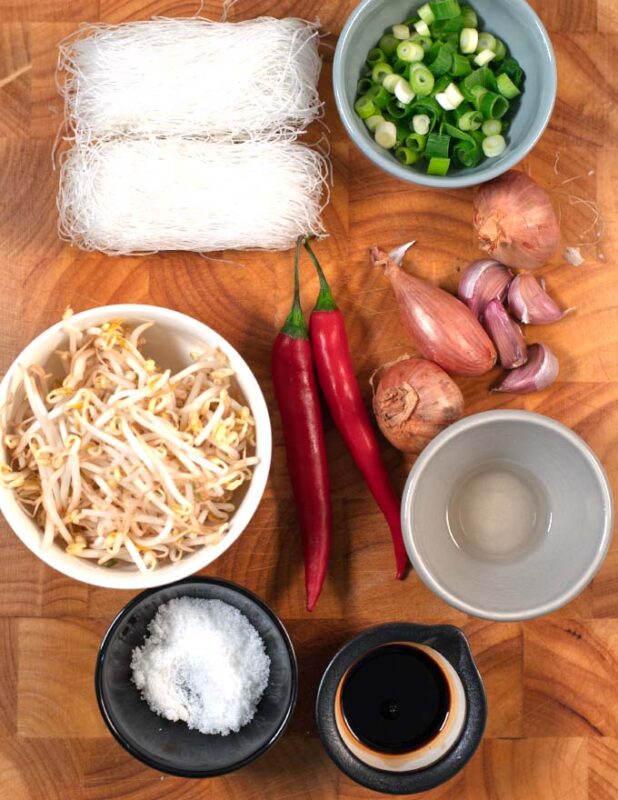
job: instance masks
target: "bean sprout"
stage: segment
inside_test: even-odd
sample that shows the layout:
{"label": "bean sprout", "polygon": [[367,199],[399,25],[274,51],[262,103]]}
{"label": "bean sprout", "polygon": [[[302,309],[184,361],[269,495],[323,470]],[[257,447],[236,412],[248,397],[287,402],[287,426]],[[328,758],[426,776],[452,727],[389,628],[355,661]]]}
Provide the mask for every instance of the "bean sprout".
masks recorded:
{"label": "bean sprout", "polygon": [[163,561],[176,561],[199,548],[216,544],[226,535],[234,511],[233,494],[251,478],[255,464],[255,422],[249,408],[235,396],[234,373],[225,354],[218,350],[191,354],[192,363],[174,375],[142,354],[143,335],[153,323],[141,324],[132,329],[120,321],[112,321],[80,331],[71,322],[71,312],[64,316],[68,350],[58,353],[65,374],[58,383],[39,365],[20,367],[18,379],[0,413],[0,425],[7,458],[0,461],[0,483],[15,492],[19,505],[40,527],[44,549],[58,543],[71,555],[96,561],[99,565],[129,564],[145,573]]}

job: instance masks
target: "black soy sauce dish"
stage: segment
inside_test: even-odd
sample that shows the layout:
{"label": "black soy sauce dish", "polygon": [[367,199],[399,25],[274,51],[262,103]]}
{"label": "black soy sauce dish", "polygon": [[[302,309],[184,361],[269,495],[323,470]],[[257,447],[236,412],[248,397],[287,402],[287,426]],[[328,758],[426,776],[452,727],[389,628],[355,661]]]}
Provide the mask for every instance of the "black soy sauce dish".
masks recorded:
{"label": "black soy sauce dish", "polygon": [[[233,583],[213,578],[190,578],[173,584],[144,591],[126,605],[113,622],[104,637],[98,655],[95,676],[95,690],[101,714],[110,731],[119,743],[133,756],[156,770],[183,777],[200,778],[213,777],[237,770],[264,754],[283,733],[292,715],[298,692],[298,670],[292,643],[281,621],[262,600],[244,588]],[[185,596],[220,600],[233,606],[245,615],[261,636],[271,662],[269,681],[253,719],[236,733],[231,733],[226,736],[201,733],[191,729],[182,721],[172,722],[152,712],[131,679],[130,661],[133,649],[143,644],[148,625],[161,605],[172,599]]]}
{"label": "black soy sauce dish", "polygon": [[[462,769],[475,752],[482,738],[487,716],[485,691],[466,638],[460,629],[449,625],[427,626],[408,623],[391,623],[369,629],[347,643],[336,653],[323,674],[316,701],[316,721],[321,740],[329,756],[348,777],[369,789],[386,794],[413,794],[429,790],[447,781]],[[426,716],[426,730],[422,733],[434,737],[435,714],[441,710],[442,691],[450,712],[446,714],[436,739],[399,747],[388,727],[391,723],[394,730],[406,728],[396,718],[399,713],[413,719],[413,709]],[[414,705],[415,699],[404,687],[406,673],[418,681],[423,695],[416,698],[424,708]],[[384,667],[383,697],[379,688],[381,663]],[[367,708],[353,707],[367,698]],[[410,664],[404,663],[411,654]],[[434,665],[425,662],[430,657]],[[412,736],[422,732],[412,730]],[[432,691],[437,695],[428,699]],[[411,722],[408,732],[415,726]]]}

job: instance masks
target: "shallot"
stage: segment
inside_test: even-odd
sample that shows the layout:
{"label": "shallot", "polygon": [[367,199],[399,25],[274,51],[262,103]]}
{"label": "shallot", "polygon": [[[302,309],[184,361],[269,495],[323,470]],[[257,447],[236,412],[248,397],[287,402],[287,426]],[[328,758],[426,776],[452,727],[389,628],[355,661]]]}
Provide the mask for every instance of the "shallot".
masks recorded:
{"label": "shallot", "polygon": [[496,347],[501,365],[509,370],[521,366],[527,361],[527,346],[521,330],[515,321],[510,317],[503,304],[498,300],[492,300],[486,307],[483,317],[484,325]]}
{"label": "shallot", "polygon": [[492,257],[509,266],[522,269],[535,269],[546,263],[558,249],[560,238],[559,222],[548,194],[530,178],[522,172],[510,171],[495,179],[480,186],[476,193],[474,201],[474,225],[481,242],[480,247]]}
{"label": "shallot", "polygon": [[382,267],[392,286],[399,305],[402,321],[408,332],[424,356],[450,373],[465,375],[480,375],[489,371],[496,363],[496,351],[490,339],[475,316],[462,302],[445,291],[424,280],[415,277],[403,271],[400,265],[406,251],[414,243],[410,243],[396,249],[388,255],[376,246],[372,247],[371,254],[374,265]]}
{"label": "shallot", "polygon": [[464,400],[461,390],[444,370],[430,361],[405,356],[400,360],[383,366],[371,377],[371,383],[374,388],[374,376],[379,375],[378,385],[374,390],[373,407],[378,425],[382,433],[394,447],[406,453],[418,454],[441,430],[462,417],[464,409]]}

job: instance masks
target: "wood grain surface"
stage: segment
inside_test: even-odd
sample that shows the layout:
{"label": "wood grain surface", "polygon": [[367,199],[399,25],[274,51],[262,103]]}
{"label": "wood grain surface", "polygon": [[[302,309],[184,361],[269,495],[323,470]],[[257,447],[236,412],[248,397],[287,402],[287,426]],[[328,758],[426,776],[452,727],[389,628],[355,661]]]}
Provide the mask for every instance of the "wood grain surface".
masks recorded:
{"label": "wood grain surface", "polygon": [[[618,539],[594,582],[571,605],[546,618],[521,624],[493,624],[465,617],[433,597],[414,575],[395,583],[388,532],[331,423],[327,433],[334,503],[334,546],[329,578],[315,614],[304,612],[301,557],[277,416],[274,412],[274,457],[271,479],[261,507],[243,537],[208,572],[246,585],[273,606],[288,626],[300,661],[301,694],[295,716],[284,738],[262,759],[238,773],[217,780],[191,781],[161,775],[129,757],[107,733],[96,708],[92,679],[96,651],[106,627],[132,594],[86,587],[47,568],[21,544],[3,522],[0,534],[0,798],[9,800],[288,800],[361,800],[375,796],[341,775],[325,755],[314,732],[313,705],[319,676],[338,645],[366,626],[385,621],[450,622],[461,626],[469,638],[488,690],[489,718],[485,741],[469,765],[452,781],[424,796],[433,800],[616,800],[618,796]],[[84,21],[119,22],[158,15],[194,15],[199,3],[171,0],[0,0],[0,370],[5,370],[28,340],[58,319],[68,304],[77,310],[112,302],[151,302],[191,314],[219,330],[247,358],[274,409],[268,366],[271,343],[291,303],[291,255],[239,254],[239,267],[178,253],[119,259],[80,252],[58,241],[51,150],[63,111],[53,80],[58,41]],[[615,0],[534,0],[556,47],[560,78],[558,101],[549,130],[522,168],[551,189],[560,207],[566,243],[573,245],[590,224],[590,207],[572,198],[597,201],[606,224],[602,244],[583,248],[587,263],[575,269],[558,257],[542,271],[553,296],[578,312],[541,334],[560,356],[561,376],[550,390],[524,398],[488,395],[494,375],[461,382],[469,413],[492,408],[523,408],[545,413],[569,425],[597,451],[618,490],[618,275],[614,262],[618,244],[618,141],[617,92],[618,5]],[[458,270],[477,255],[471,227],[471,192],[433,192],[404,185],[375,169],[349,142],[336,115],[330,86],[332,47],[355,0],[241,0],[231,11],[232,20],[265,14],[319,16],[325,32],[322,90],[332,150],[334,185],[326,219],[330,238],[317,246],[347,320],[356,369],[368,395],[367,376],[379,364],[412,350],[397,317],[393,296],[384,278],[368,264],[367,249],[375,240],[389,246],[415,237],[420,242],[409,260],[417,274],[454,288]],[[395,478],[402,487],[408,465],[384,444],[384,455]],[[303,297],[309,309],[316,294],[316,280],[307,264],[303,277]],[[218,19],[221,6],[209,0],[202,13]]]}

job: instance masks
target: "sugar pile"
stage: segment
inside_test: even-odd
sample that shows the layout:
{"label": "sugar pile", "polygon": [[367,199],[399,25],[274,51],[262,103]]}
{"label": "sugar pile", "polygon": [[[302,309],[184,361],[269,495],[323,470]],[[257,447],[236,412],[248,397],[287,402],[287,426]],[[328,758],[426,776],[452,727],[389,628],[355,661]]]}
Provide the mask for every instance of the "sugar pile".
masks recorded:
{"label": "sugar pile", "polygon": [[259,633],[239,610],[221,601],[180,596],[161,606],[148,627],[149,633],[142,646],[134,649],[131,664],[133,681],[152,711],[172,721],[183,720],[191,728],[206,734],[227,735],[240,729],[253,718],[269,679],[270,661]]}

